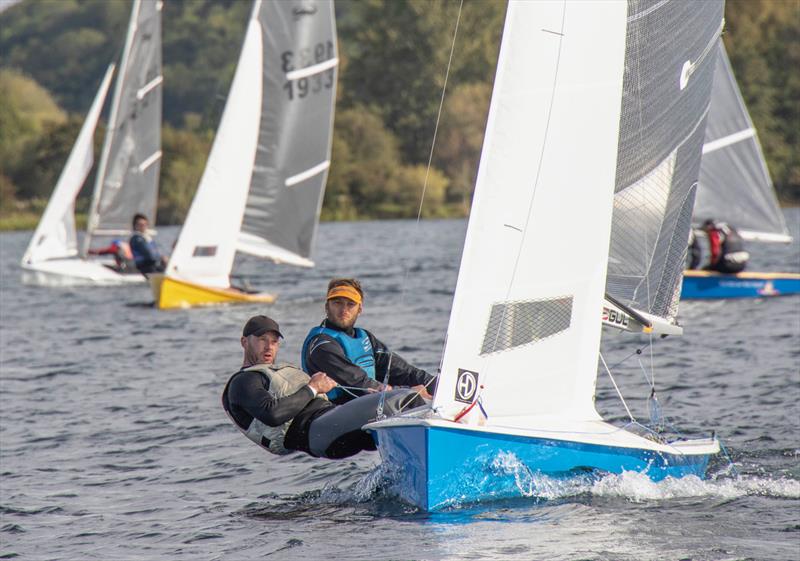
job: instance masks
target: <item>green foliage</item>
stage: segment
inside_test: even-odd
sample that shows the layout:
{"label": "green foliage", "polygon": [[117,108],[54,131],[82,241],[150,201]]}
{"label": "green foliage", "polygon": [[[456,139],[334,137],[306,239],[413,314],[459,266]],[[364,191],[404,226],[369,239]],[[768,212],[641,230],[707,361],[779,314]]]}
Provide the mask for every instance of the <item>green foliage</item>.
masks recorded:
{"label": "green foliage", "polygon": [[444,107],[434,158],[434,162],[450,178],[451,182],[446,194],[446,201],[457,208],[464,214],[468,213],[474,187],[491,93],[491,84],[484,82],[462,84],[453,89]]}
{"label": "green foliage", "polygon": [[[352,219],[369,217],[382,218],[415,217],[425,183],[426,165],[404,165],[401,161],[395,137],[385,128],[375,108],[357,106],[339,111],[336,115],[332,162],[326,193],[323,218]],[[423,215],[440,216],[449,180],[439,171],[431,167],[428,178]]]}
{"label": "green foliage", "polygon": [[800,7],[796,0],[728,0],[726,4],[726,33],[724,39],[738,83],[759,136],[771,174],[780,198],[789,204],[800,204],[800,84]]}
{"label": "green foliage", "polygon": [[210,135],[183,130],[179,130],[167,125],[162,128],[162,147],[163,153],[161,173],[161,185],[158,206],[158,223],[163,224],[179,224],[183,222],[201,178],[211,143]]}
{"label": "green foliage", "polygon": [[121,51],[131,7],[130,1],[87,0],[80,2],[73,0],[40,0],[33,2],[22,2],[2,14],[3,24],[0,28],[0,66],[22,69],[46,89],[54,93],[59,104],[70,111],[85,112],[108,65]]}
{"label": "green foliage", "polygon": [[36,140],[49,125],[64,122],[65,116],[47,92],[33,80],[18,72],[6,69],[0,69],[0,140],[0,173],[10,175],[18,166],[28,144]]}
{"label": "green foliage", "polygon": [[[404,159],[409,162],[422,163],[427,161],[450,53],[459,7],[459,1],[410,0],[406,2],[388,0],[366,0],[346,4],[348,16],[339,28],[343,51],[348,55],[348,66],[339,79],[343,87],[342,104],[346,107],[358,104],[370,105],[377,109],[388,129],[398,137]],[[472,0],[464,3],[450,75],[451,87],[462,81],[492,81],[506,3],[483,0]]]}
{"label": "green foliage", "polygon": [[[449,56],[461,0],[337,0],[340,70],[332,161],[322,215],[323,219],[359,219],[377,217],[415,217],[424,188],[423,216],[450,216],[467,214],[475,181],[506,4],[504,0],[464,0],[452,61]],[[107,65],[121,54],[131,7],[131,0],[38,0],[18,3],[0,16],[0,227],[23,224],[42,209],[40,202],[51,192]],[[182,223],[198,184],[234,71],[252,2],[227,0],[167,0],[163,6],[164,129],[158,223]],[[741,89],[759,134],[778,193],[784,201],[800,203],[800,71],[800,9],[797,0],[727,0],[725,40]],[[431,170],[426,169],[448,65],[450,69]],[[84,188],[78,207],[85,208],[91,188]],[[97,148],[103,139],[102,124],[94,139]]]}
{"label": "green foliage", "polygon": [[13,176],[14,181],[18,188],[19,195],[23,198],[47,198],[54,188],[74,142],[78,135],[82,124],[82,117],[74,116],[63,123],[47,123],[42,133],[33,140],[26,143],[24,153],[19,161],[16,172]]}

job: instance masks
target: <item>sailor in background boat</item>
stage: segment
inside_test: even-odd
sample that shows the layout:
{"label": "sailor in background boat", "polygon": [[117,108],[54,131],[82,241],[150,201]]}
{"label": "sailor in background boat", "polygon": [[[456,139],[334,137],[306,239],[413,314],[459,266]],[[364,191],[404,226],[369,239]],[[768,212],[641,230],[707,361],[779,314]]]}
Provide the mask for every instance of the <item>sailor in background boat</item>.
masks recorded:
{"label": "sailor in background boat", "polygon": [[93,248],[88,250],[88,255],[112,255],[115,261],[115,266],[105,265],[118,273],[127,274],[138,274],[138,273],[129,243],[120,239],[114,239],[108,246],[100,248]]}
{"label": "sailor in background boat", "polygon": [[134,232],[130,239],[129,245],[132,252],[137,269],[143,274],[156,273],[160,273],[165,271],[168,259],[161,252],[157,244],[148,233],[149,221],[145,215],[137,213],[133,218],[133,228]]}
{"label": "sailor in background boat", "polygon": [[328,398],[337,403],[344,403],[366,392],[375,392],[395,386],[410,387],[426,399],[430,399],[435,387],[435,378],[428,373],[409,364],[398,355],[392,352],[369,331],[354,326],[363,309],[363,290],[358,280],[341,278],[329,281],[325,305],[326,319],[318,326],[311,329],[304,342],[301,353],[301,362],[304,372],[324,371],[341,386],[328,393]]}
{"label": "sailor in background boat", "polygon": [[258,315],[249,319],[244,327],[241,339],[244,355],[242,368],[230,378],[222,394],[222,405],[231,420],[249,439],[270,452],[281,455],[300,450],[314,456],[335,459],[349,457],[363,450],[375,450],[376,446],[370,434],[360,429],[383,414],[389,416],[406,409],[424,405],[424,401],[413,390],[397,390],[364,396],[339,406],[330,403],[325,394],[338,384],[323,372],[316,372],[312,377],[291,364],[276,364],[276,360],[282,336],[277,323],[267,316]]}
{"label": "sailor in background boat", "polygon": [[702,226],[707,235],[709,242],[710,259],[706,269],[729,274],[740,272],[744,270],[749,259],[749,254],[744,248],[743,240],[734,227],[722,222],[717,222],[712,219],[707,219]]}
{"label": "sailor in background boat", "polygon": [[690,269],[697,269],[700,265],[702,258],[702,250],[698,239],[694,229],[690,229],[688,252],[689,262],[687,268]]}

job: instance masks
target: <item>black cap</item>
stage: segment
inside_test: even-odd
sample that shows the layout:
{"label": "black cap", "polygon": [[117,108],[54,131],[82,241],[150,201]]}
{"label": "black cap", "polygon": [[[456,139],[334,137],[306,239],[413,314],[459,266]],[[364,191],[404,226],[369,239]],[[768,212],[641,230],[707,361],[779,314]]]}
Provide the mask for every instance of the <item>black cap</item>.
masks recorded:
{"label": "black cap", "polygon": [[280,331],[277,322],[264,315],[258,315],[250,318],[245,325],[243,331],[243,336],[246,337],[251,335],[260,336],[269,331],[273,331],[277,333],[279,337],[284,338]]}

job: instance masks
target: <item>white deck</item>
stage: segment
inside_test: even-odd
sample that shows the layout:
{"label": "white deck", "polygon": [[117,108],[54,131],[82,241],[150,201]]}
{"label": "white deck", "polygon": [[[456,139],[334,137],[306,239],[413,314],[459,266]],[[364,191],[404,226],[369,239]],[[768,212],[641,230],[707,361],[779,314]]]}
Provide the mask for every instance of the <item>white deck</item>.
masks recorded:
{"label": "white deck", "polygon": [[24,284],[54,287],[89,286],[114,286],[146,283],[146,278],[140,274],[121,274],[116,272],[103,263],[113,264],[113,261],[95,260],[85,260],[74,256],[74,258],[54,259],[32,264],[23,264],[22,280]]}

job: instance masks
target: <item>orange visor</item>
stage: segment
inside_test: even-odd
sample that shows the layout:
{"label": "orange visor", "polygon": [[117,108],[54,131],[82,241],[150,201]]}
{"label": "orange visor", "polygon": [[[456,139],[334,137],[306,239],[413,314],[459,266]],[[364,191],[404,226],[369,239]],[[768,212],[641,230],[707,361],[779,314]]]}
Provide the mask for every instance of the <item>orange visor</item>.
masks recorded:
{"label": "orange visor", "polygon": [[338,286],[333,288],[328,292],[326,300],[328,300],[339,297],[344,297],[358,304],[362,304],[362,298],[356,289],[350,286],[344,285],[342,286]]}

